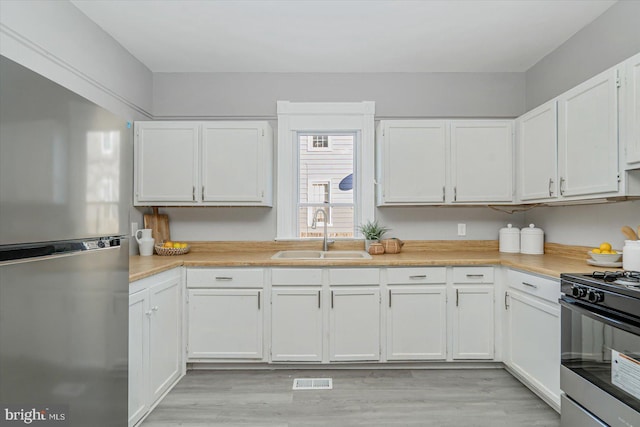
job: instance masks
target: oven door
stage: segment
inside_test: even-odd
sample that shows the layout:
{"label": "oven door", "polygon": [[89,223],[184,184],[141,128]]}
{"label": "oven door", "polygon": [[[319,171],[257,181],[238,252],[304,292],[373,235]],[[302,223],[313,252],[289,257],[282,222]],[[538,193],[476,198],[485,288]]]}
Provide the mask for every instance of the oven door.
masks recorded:
{"label": "oven door", "polygon": [[[592,306],[563,294],[561,302],[561,387],[570,399],[599,419],[610,426],[631,427],[640,427],[640,325],[631,320],[622,318],[597,306]],[[570,425],[563,420],[563,425]]]}

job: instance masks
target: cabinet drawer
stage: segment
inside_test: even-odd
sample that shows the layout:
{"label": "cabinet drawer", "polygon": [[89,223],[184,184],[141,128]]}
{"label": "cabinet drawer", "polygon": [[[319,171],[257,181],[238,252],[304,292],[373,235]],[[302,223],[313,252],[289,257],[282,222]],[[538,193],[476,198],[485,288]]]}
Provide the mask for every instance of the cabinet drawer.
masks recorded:
{"label": "cabinet drawer", "polygon": [[525,273],[513,270],[508,270],[508,286],[513,289],[516,289],[528,294],[533,295],[548,301],[555,303],[557,303],[560,296],[560,285],[558,281],[553,279]]}
{"label": "cabinet drawer", "polygon": [[494,267],[453,267],[453,283],[494,283]]}
{"label": "cabinet drawer", "polygon": [[388,284],[418,284],[441,283],[446,283],[446,267],[437,267],[433,268],[391,268],[387,269]]}
{"label": "cabinet drawer", "polygon": [[329,269],[329,283],[332,285],[366,285],[379,284],[379,269],[363,268],[358,268],[352,269],[346,268],[348,269]]}
{"label": "cabinet drawer", "polygon": [[231,287],[262,287],[264,283],[264,269],[205,269],[191,268],[187,270],[187,287],[222,287],[226,288]]}
{"label": "cabinet drawer", "polygon": [[322,285],[322,269],[304,269],[284,268],[272,269],[272,285]]}

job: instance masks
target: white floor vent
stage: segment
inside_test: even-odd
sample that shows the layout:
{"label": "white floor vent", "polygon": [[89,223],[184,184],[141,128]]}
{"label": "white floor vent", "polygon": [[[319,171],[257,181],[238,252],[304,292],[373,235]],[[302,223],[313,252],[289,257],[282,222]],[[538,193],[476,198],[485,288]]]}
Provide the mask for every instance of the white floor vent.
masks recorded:
{"label": "white floor vent", "polygon": [[328,390],[332,389],[332,378],[298,378],[294,379],[293,390]]}

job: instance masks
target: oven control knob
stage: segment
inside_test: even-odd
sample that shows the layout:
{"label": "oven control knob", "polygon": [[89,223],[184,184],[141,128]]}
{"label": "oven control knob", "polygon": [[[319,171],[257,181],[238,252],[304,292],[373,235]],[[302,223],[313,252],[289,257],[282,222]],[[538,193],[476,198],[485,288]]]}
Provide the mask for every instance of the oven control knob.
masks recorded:
{"label": "oven control knob", "polygon": [[586,288],[574,285],[571,289],[572,295],[577,298],[580,298],[586,296],[587,293]]}
{"label": "oven control knob", "polygon": [[587,298],[589,302],[595,303],[600,302],[604,300],[604,296],[602,292],[597,291],[589,290],[587,294]]}

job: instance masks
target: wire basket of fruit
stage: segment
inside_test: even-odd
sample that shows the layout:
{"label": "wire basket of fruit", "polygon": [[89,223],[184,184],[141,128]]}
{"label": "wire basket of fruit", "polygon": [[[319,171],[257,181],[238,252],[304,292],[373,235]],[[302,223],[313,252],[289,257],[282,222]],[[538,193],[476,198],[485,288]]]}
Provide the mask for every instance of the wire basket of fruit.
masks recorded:
{"label": "wire basket of fruit", "polygon": [[177,242],[167,241],[162,243],[155,245],[155,250],[158,255],[163,256],[167,256],[182,255],[188,253],[191,247],[186,243],[182,242]]}

